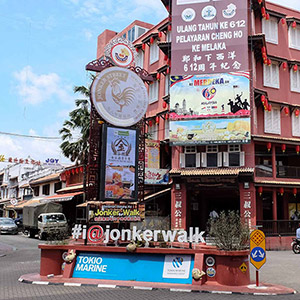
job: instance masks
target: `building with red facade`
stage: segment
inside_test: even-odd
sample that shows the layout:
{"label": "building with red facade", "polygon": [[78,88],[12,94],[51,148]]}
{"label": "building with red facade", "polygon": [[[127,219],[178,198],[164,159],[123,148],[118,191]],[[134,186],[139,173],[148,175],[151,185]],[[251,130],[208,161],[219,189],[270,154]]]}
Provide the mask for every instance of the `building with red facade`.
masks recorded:
{"label": "building with red facade", "polygon": [[[249,1],[248,32],[248,45],[250,80],[251,122],[251,143],[243,144],[213,144],[189,146],[169,146],[169,118],[171,54],[172,15],[156,25],[135,21],[119,33],[108,30],[104,31],[98,38],[97,58],[103,57],[104,47],[113,37],[125,37],[133,42],[138,54],[137,65],[148,71],[154,78],[154,82],[148,85],[149,97],[149,106],[146,116],[146,124],[150,139],[160,140],[160,169],[170,168],[170,189],[162,189],[156,186],[149,188],[155,194],[151,203],[158,206],[162,216],[170,215],[171,229],[196,227],[204,231],[211,211],[238,210],[247,219],[251,227],[260,226],[267,236],[267,248],[282,248],[290,243],[290,236],[294,234],[298,226],[297,217],[300,206],[299,194],[300,190],[300,58],[300,12],[260,0]],[[170,1],[162,0],[167,10],[171,12]]]}

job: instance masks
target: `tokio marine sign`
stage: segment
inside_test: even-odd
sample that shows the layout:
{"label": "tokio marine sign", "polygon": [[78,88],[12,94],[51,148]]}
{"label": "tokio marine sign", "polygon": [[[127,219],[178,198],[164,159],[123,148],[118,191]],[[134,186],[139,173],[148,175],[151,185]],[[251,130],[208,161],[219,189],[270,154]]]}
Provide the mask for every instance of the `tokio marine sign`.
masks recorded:
{"label": "tokio marine sign", "polygon": [[148,97],[147,90],[141,78],[131,70],[119,67],[112,67],[106,69],[97,75],[93,82],[91,89],[91,98],[97,111],[104,120],[113,125],[124,127],[128,127],[133,125],[140,121],[146,113],[148,106]]}

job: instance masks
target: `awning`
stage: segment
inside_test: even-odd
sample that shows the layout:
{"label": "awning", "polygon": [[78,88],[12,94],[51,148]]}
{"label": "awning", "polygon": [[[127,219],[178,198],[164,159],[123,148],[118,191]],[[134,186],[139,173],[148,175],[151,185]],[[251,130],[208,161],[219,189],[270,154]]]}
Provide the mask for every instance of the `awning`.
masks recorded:
{"label": "awning", "polygon": [[62,193],[71,192],[73,191],[74,192],[79,190],[83,190],[83,184],[79,184],[81,185],[75,185],[66,187],[56,191],[58,192],[56,193],[60,193],[62,196]]}
{"label": "awning", "polygon": [[30,204],[35,203],[39,203],[45,198],[43,197],[39,197],[37,198],[33,198],[29,200],[21,201],[16,205],[10,205],[6,206],[6,209],[23,209],[24,206]]}
{"label": "awning", "polygon": [[75,196],[83,194],[83,192],[74,192],[76,193],[60,194],[55,195],[47,197],[46,197],[41,201],[42,203],[49,202],[63,202],[72,200]]}
{"label": "awning", "polygon": [[162,195],[172,190],[170,189],[172,188],[168,188],[163,190],[162,190],[158,192],[148,195],[144,197],[144,201],[146,201]]}

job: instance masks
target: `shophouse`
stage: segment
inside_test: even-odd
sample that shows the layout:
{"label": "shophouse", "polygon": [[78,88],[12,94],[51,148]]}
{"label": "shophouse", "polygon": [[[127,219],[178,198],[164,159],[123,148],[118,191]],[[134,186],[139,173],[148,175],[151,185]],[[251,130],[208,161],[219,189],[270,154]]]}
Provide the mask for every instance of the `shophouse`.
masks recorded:
{"label": "shophouse", "polygon": [[[171,11],[171,1],[161,0],[171,16],[151,27],[147,24],[147,31],[140,36],[135,36],[134,45],[138,54],[137,64],[153,76],[154,81],[148,85],[149,97],[149,106],[145,121],[149,139],[160,141],[160,168],[170,168],[171,193],[162,193],[155,203],[167,215],[171,215],[171,228],[187,228],[191,226],[205,229],[210,214],[214,211],[218,213],[223,210],[239,210],[242,216],[246,218],[252,228],[259,225],[268,237],[268,248],[280,248],[289,243],[290,238],[283,238],[295,234],[297,214],[300,209],[300,153],[300,70],[300,12],[267,2],[258,0],[248,1],[249,9],[247,26],[248,32],[248,70],[250,77],[250,106],[251,138],[245,143],[205,143],[181,145],[170,145],[170,115],[174,111],[170,104],[170,86],[174,79],[170,77],[171,69],[172,20]],[[107,30],[98,37],[97,58],[103,57],[104,47],[114,37],[130,37],[131,29],[136,26],[137,20],[117,35]],[[183,114],[192,113],[184,99],[175,108]],[[172,56],[172,64],[179,58]],[[242,127],[241,122],[231,126]],[[187,139],[193,139],[193,135],[189,134]]]}

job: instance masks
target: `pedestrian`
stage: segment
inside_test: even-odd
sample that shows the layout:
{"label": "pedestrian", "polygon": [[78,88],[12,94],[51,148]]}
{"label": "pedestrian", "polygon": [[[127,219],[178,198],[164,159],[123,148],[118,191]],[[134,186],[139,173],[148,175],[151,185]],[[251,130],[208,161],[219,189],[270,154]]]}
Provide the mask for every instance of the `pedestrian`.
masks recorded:
{"label": "pedestrian", "polygon": [[300,240],[300,223],[297,225],[299,226],[296,231],[296,239],[299,240]]}

